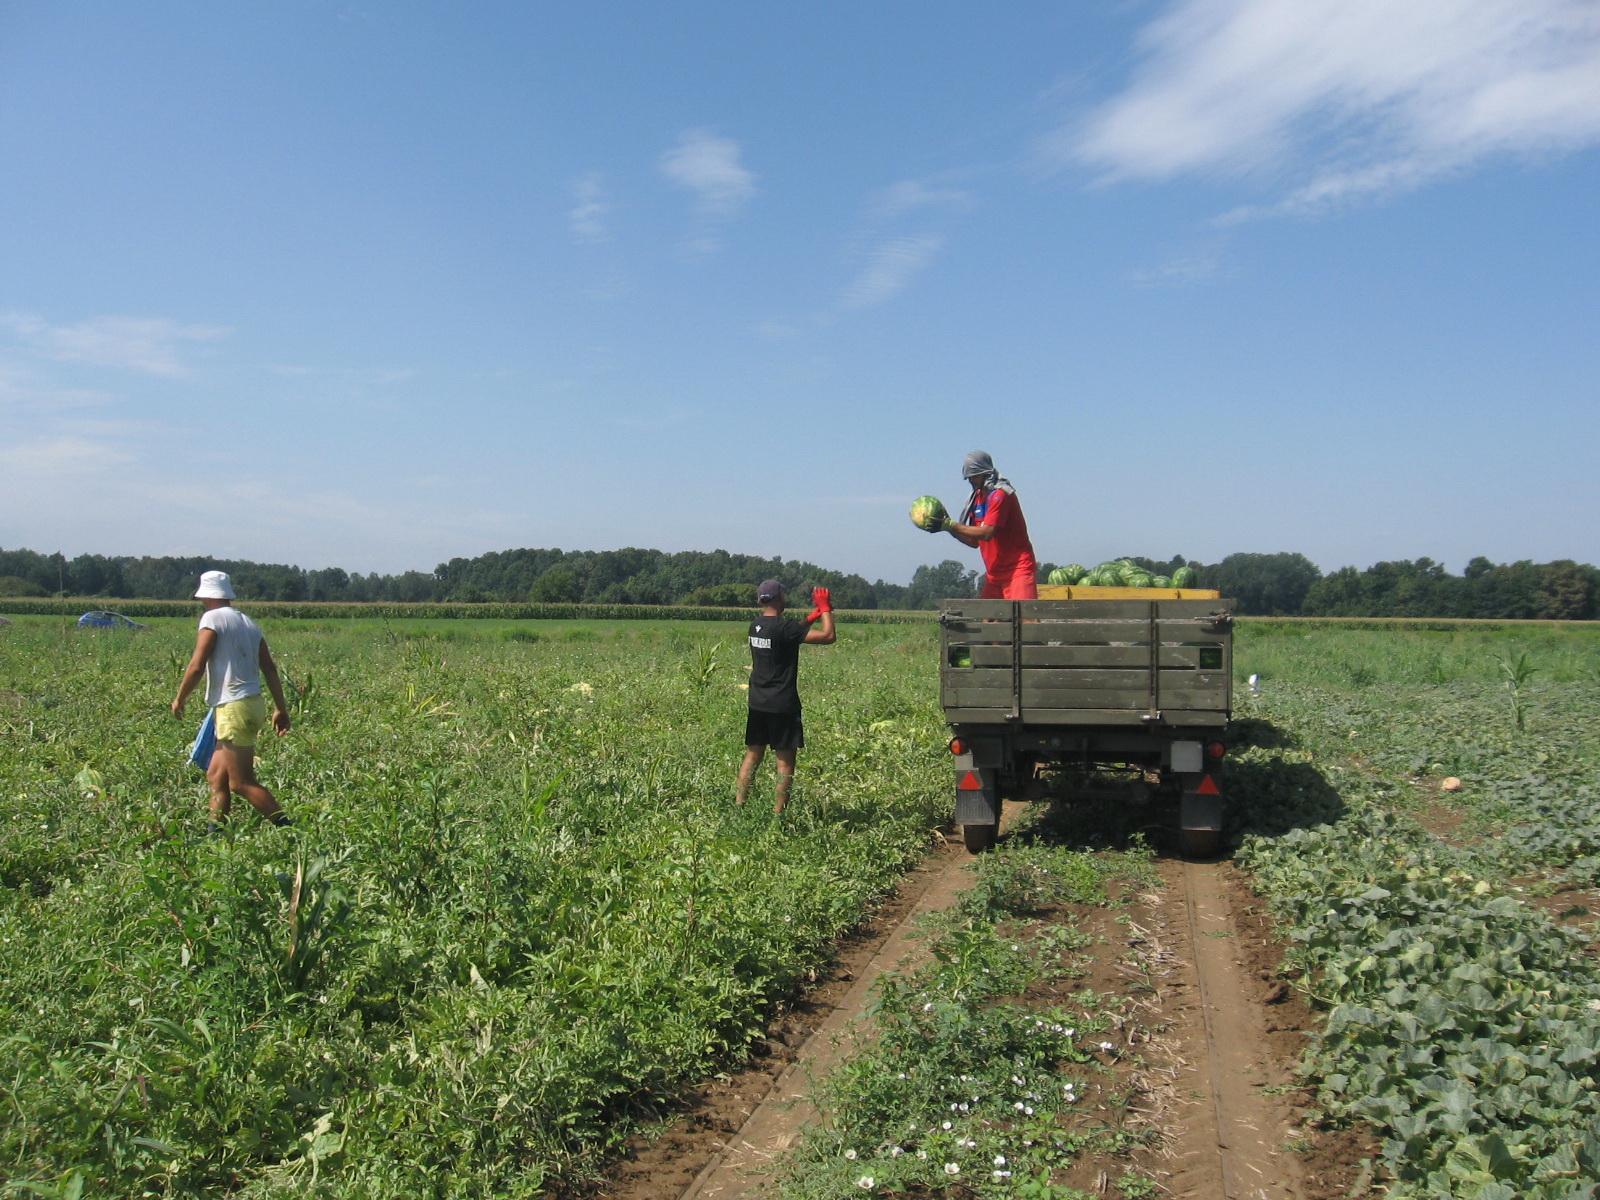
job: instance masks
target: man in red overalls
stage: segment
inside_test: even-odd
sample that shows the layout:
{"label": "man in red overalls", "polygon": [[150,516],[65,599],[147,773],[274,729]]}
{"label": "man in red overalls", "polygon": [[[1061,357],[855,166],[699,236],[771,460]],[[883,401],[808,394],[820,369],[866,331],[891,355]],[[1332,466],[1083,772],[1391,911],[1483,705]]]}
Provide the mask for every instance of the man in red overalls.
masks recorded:
{"label": "man in red overalls", "polygon": [[1037,564],[1019,501],[1010,482],[999,475],[988,452],[972,451],[963,461],[962,476],[974,489],[960,520],[949,520],[944,527],[961,543],[980,549],[985,569],[982,599],[1037,599],[1036,578]]}

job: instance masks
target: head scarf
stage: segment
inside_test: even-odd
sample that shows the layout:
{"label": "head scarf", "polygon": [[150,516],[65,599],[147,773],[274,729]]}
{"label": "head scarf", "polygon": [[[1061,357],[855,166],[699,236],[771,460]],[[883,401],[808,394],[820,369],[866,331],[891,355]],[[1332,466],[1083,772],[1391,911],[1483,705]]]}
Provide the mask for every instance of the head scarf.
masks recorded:
{"label": "head scarf", "polygon": [[978,449],[966,454],[962,468],[962,477],[972,483],[973,491],[959,521],[962,524],[970,524],[980,496],[990,490],[999,490],[1015,495],[1015,490],[1009,481],[999,474],[989,453]]}

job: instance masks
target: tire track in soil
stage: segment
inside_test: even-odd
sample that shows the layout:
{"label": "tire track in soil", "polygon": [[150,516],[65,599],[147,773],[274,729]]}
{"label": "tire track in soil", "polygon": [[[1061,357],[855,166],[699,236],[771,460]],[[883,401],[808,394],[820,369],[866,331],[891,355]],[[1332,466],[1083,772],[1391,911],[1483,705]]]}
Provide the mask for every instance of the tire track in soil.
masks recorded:
{"label": "tire track in soil", "polygon": [[[1276,975],[1281,950],[1259,902],[1233,864],[1158,857],[1163,893],[1139,912],[1172,963],[1141,1023],[1160,1032],[1147,1050],[1168,1082],[1157,1124],[1164,1136],[1160,1149],[1145,1160],[1166,1196],[1192,1200],[1332,1200],[1346,1196],[1375,1148],[1358,1134],[1320,1133],[1299,1126],[1307,1095],[1296,1087],[1294,1065],[1318,1019]],[[864,1032],[872,985],[886,970],[910,971],[927,958],[922,942],[913,936],[919,915],[950,906],[970,883],[969,855],[953,840],[913,871],[866,929],[844,947],[834,971],[770,1031],[765,1059],[699,1090],[673,1125],[653,1141],[638,1138],[608,1184],[585,1194],[611,1200],[745,1200],[772,1195],[766,1172],[817,1115],[809,1092]],[[1111,909],[1083,913],[1085,929],[1103,938],[1111,953],[1128,938]],[[1003,829],[1023,807],[1008,803]]]}
{"label": "tire track in soil", "polygon": [[1162,867],[1172,901],[1165,915],[1169,945],[1177,962],[1171,1000],[1164,1012],[1177,1062],[1175,1088],[1182,1100],[1166,1122],[1171,1158],[1161,1179],[1170,1196],[1219,1197],[1223,1200],[1299,1200],[1306,1195],[1300,1162],[1284,1147],[1297,1133],[1289,1106],[1265,1090],[1292,1082],[1282,1063],[1262,1051],[1270,1044],[1260,985],[1254,987],[1239,944],[1242,934],[1223,874],[1232,867],[1225,863],[1169,860]]}
{"label": "tire track in soil", "polygon": [[[725,1200],[762,1195],[762,1175],[776,1155],[795,1140],[805,1120],[816,1113],[808,1099],[813,1084],[849,1050],[849,1037],[862,1027],[873,983],[887,970],[912,971],[926,955],[915,935],[918,916],[948,907],[971,882],[970,857],[960,843],[959,829],[945,830],[946,840],[911,872],[863,929],[843,939],[836,964],[787,1012],[774,1021],[745,1068],[708,1083],[687,1099],[669,1125],[656,1136],[631,1139],[625,1158],[602,1186],[558,1195],[619,1200]],[[1006,828],[1022,807],[1007,803],[1001,827]]]}

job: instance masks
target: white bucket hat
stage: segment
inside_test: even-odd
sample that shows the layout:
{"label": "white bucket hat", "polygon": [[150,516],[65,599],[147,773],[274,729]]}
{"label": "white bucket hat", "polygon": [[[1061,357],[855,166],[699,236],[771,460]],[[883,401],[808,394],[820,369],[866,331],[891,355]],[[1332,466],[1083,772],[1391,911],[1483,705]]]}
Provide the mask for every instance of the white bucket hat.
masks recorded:
{"label": "white bucket hat", "polygon": [[236,598],[229,576],[224,571],[205,571],[201,576],[199,587],[194,594],[195,598],[232,600]]}

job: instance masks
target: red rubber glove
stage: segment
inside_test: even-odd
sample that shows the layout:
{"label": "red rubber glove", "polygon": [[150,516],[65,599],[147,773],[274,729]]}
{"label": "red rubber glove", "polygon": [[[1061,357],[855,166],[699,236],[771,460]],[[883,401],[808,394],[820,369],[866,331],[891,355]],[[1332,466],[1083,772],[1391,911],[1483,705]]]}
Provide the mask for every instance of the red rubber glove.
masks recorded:
{"label": "red rubber glove", "polygon": [[823,613],[832,611],[831,594],[829,588],[818,586],[813,589],[812,597],[814,608],[806,617],[807,623],[814,623]]}

